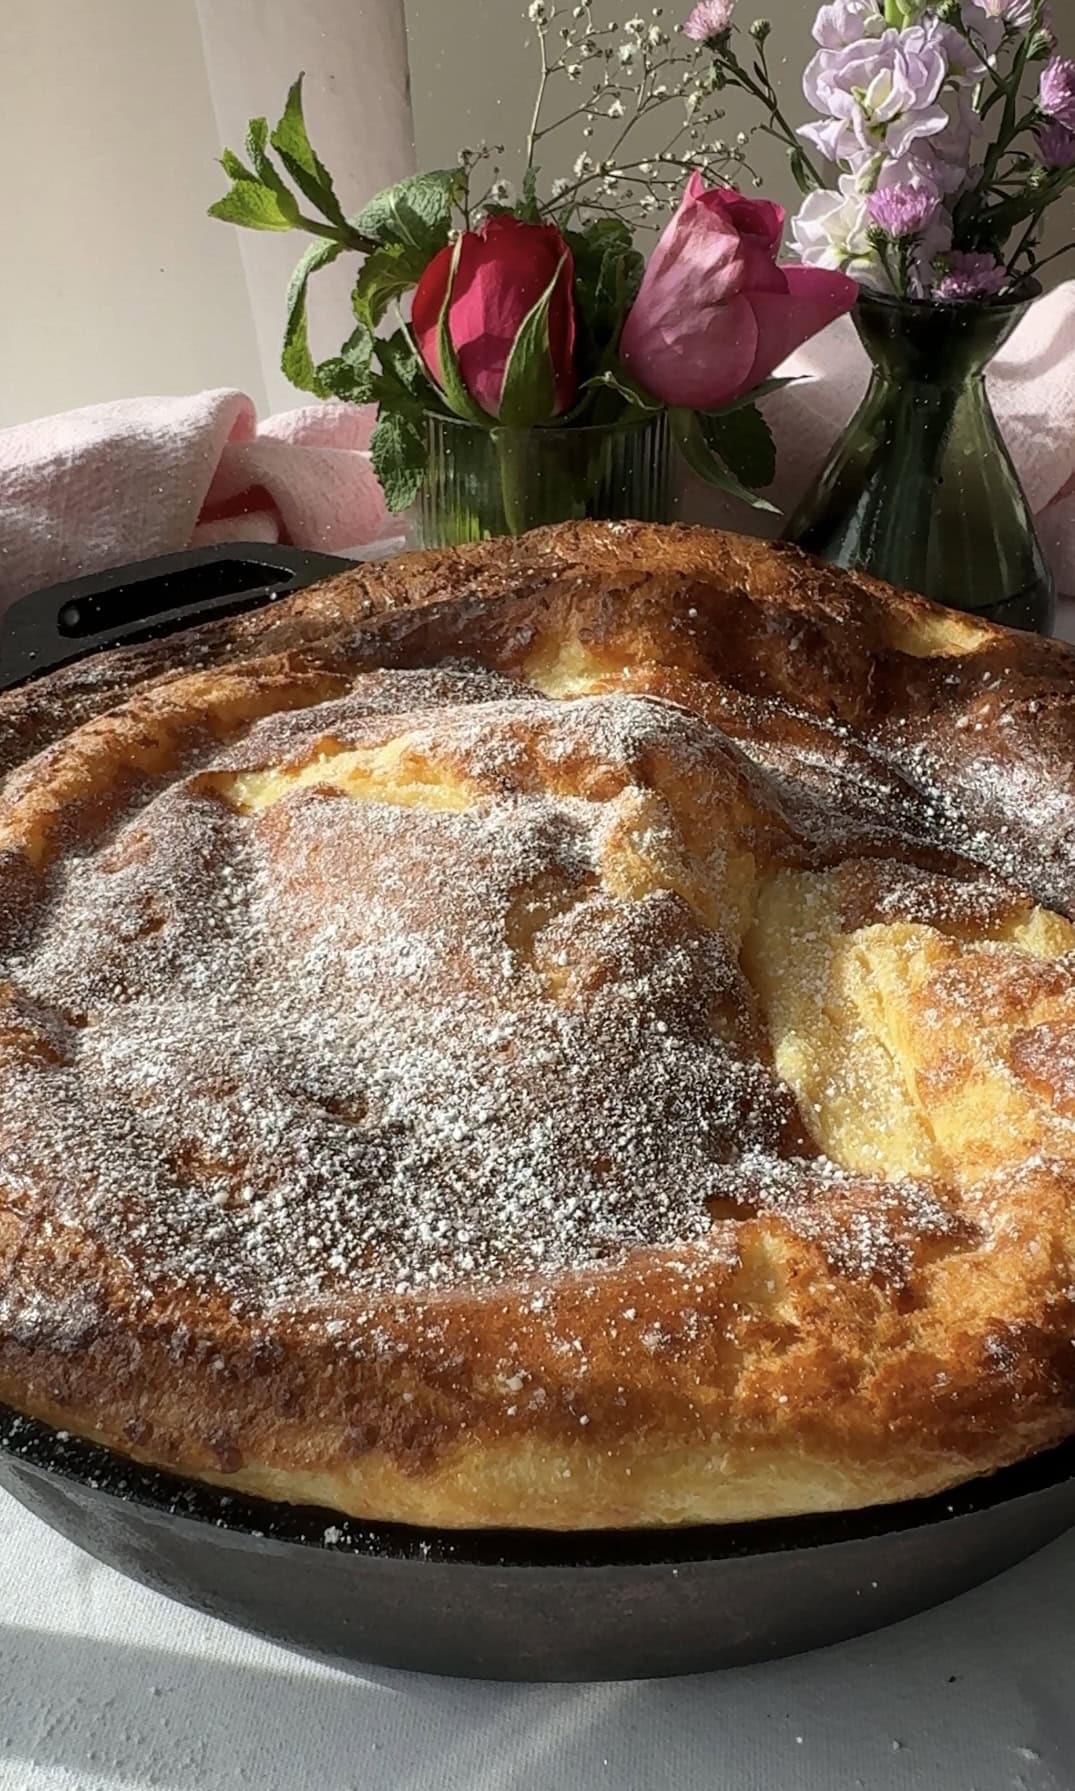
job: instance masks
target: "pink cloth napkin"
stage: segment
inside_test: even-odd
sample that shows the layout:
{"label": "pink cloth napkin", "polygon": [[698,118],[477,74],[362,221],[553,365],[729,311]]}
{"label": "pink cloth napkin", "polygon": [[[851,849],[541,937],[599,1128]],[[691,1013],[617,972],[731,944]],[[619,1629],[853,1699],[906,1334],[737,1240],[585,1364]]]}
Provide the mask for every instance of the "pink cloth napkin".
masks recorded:
{"label": "pink cloth napkin", "polygon": [[217,390],[186,397],[121,399],[0,431],[0,607],[31,591],[73,577],[194,546],[232,540],[281,542],[333,552],[375,541],[391,530],[383,498],[367,455],[372,412],[341,404],[314,404],[258,423],[252,401],[239,391]]}

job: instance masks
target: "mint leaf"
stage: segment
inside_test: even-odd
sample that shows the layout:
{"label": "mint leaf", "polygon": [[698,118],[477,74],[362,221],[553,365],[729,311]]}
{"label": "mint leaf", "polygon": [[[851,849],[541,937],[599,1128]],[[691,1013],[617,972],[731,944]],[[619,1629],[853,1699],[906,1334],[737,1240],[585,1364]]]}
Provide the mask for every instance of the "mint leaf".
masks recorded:
{"label": "mint leaf", "polygon": [[372,335],[363,325],[359,325],[343,345],[339,354],[318,364],[315,370],[317,389],[323,394],[354,403],[369,403],[376,395],[376,378],[371,365],[374,343]]}
{"label": "mint leaf", "polygon": [[408,508],[415,500],[424,481],[428,460],[428,446],[423,420],[405,412],[381,409],[370,442],[371,461],[377,477],[381,484],[389,511],[398,513]]}
{"label": "mint leaf", "polygon": [[294,386],[323,397],[329,394],[320,386],[317,370],[311,356],[308,339],[307,310],[307,286],[312,274],[333,261],[344,251],[344,244],[319,240],[306,251],[295,270],[288,289],[284,347],[281,362],[282,371]]}
{"label": "mint leaf", "polygon": [[681,454],[693,471],[708,482],[728,492],[755,509],[777,513],[777,507],[741,481],[723,458],[705,426],[713,420],[687,408],[671,407],[668,413],[673,434]]}
{"label": "mint leaf", "polygon": [[407,178],[373,197],[352,221],[353,228],[385,245],[396,244],[421,253],[426,262],[448,243],[453,209],[464,192],[465,176],[461,168],[431,172]]}
{"label": "mint leaf", "polygon": [[312,149],[307,132],[303,114],[302,91],[304,77],[300,75],[290,89],[284,113],[269,139],[298,187],[318,210],[332,223],[341,226],[347,223],[335,194],[331,176]]}
{"label": "mint leaf", "polygon": [[373,331],[377,328],[392,302],[399,298],[416,284],[428,263],[426,255],[400,242],[393,242],[376,249],[368,256],[361,269],[352,294],[352,305],[355,317]]}
{"label": "mint leaf", "polygon": [[458,238],[453,248],[449,275],[438,323],[438,356],[441,388],[449,408],[464,420],[483,426],[489,426],[494,420],[488,416],[471,396],[463,380],[450,334],[449,319],[452,295],[462,247],[462,238]]}
{"label": "mint leaf", "polygon": [[743,484],[755,489],[771,485],[776,473],[776,446],[768,423],[756,406],[750,403],[726,414],[702,414],[700,426],[708,444]]}
{"label": "mint leaf", "polygon": [[553,295],[566,261],[565,252],[542,295],[523,320],[512,344],[505,370],[499,406],[499,423],[508,427],[530,427],[551,421],[556,407],[555,371],[552,359],[549,334],[549,311]]}
{"label": "mint leaf", "polygon": [[537,177],[534,168],[528,168],[523,175],[520,204],[516,207],[515,214],[521,221],[539,224],[542,220],[537,194]]}
{"label": "mint leaf", "polygon": [[230,192],[209,208],[208,215],[226,222],[253,229],[268,231],[286,231],[294,226],[296,215],[282,205],[278,193],[258,182],[243,178],[236,178]]}
{"label": "mint leaf", "polygon": [[225,148],[222,152],[219,162],[230,179],[237,181],[248,181],[256,183],[257,179],[256,174],[246,167],[237,155],[229,149]]}
{"label": "mint leaf", "polygon": [[378,357],[382,371],[382,386],[385,391],[391,391],[399,402],[409,401],[424,408],[440,402],[440,393],[433,385],[425,367],[407,331],[402,328],[390,336],[379,338],[376,345]]}
{"label": "mint leaf", "polygon": [[640,286],[644,264],[642,255],[634,248],[629,228],[620,219],[603,217],[591,221],[583,230],[567,232],[566,239],[573,254],[575,269],[577,336],[577,364],[584,379],[614,366],[623,324]]}
{"label": "mint leaf", "polygon": [[249,122],[246,144],[258,181],[275,192],[282,213],[291,217],[293,224],[298,225],[300,213],[299,205],[267,154],[268,126],[265,118],[255,118]]}

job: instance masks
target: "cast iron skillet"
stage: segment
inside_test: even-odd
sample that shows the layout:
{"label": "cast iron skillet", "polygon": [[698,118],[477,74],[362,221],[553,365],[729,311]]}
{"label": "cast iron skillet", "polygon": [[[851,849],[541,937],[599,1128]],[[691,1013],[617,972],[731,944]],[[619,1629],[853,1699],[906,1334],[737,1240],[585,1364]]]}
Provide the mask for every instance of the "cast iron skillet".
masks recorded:
{"label": "cast iron skillet", "polygon": [[[1005,1570],[1075,1525],[1075,1442],[943,1496],[857,1512],[677,1531],[558,1535],[524,1531],[442,1532],[348,1520],[332,1512],[243,1498],[141,1467],[0,1407],[0,1485],[64,1536],[134,1579],[218,1617],[344,1665],[368,1664],[505,1680],[596,1680],[679,1674],[758,1662],[843,1640],[921,1612]],[[89,650],[172,631],[209,613],[232,613],[339,569],[339,561],[261,546],[213,550],[49,592],[13,609],[0,636],[0,684],[11,684]]]}

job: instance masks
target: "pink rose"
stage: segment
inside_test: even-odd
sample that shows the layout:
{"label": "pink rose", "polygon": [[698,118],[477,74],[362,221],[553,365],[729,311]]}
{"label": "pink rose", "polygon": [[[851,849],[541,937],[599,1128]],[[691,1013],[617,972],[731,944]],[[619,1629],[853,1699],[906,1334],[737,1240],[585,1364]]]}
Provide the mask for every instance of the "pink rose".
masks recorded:
{"label": "pink rose", "polygon": [[[574,362],[575,322],[572,257],[557,226],[529,224],[505,214],[487,219],[480,229],[463,233],[448,315],[448,332],[468,394],[491,419],[498,418],[507,362],[523,321],[555,278],[548,316],[549,355],[554,396],[551,414],[532,417],[534,424],[543,422],[571,407],[576,393]],[[450,278],[453,249],[446,246],[427,265],[414,294],[411,322],[420,353],[433,380],[442,385],[438,343],[439,320]]]}
{"label": "pink rose", "polygon": [[748,199],[733,189],[706,189],[700,173],[693,173],[678,210],[649,259],[639,294],[624,326],[620,352],[625,368],[646,391],[668,405],[715,411],[754,389],[797,347],[854,306],[859,286],[843,274],[823,268],[776,264],[786,217],[782,206]]}

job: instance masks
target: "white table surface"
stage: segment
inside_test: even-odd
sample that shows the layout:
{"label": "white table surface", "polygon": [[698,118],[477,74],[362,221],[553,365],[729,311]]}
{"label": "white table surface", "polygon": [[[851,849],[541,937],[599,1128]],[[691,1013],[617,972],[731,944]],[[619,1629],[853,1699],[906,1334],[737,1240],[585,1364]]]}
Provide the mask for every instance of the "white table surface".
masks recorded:
{"label": "white table surface", "polygon": [[[947,1606],[857,1642],[773,1665],[687,1680],[575,1687],[499,1687],[377,1671],[355,1676],[310,1663],[137,1587],[60,1539],[0,1493],[0,1791],[339,1791],[700,1791],[1075,1791],[1075,1531],[1007,1574]],[[1074,605],[1066,606],[1061,631],[1075,639]]]}

